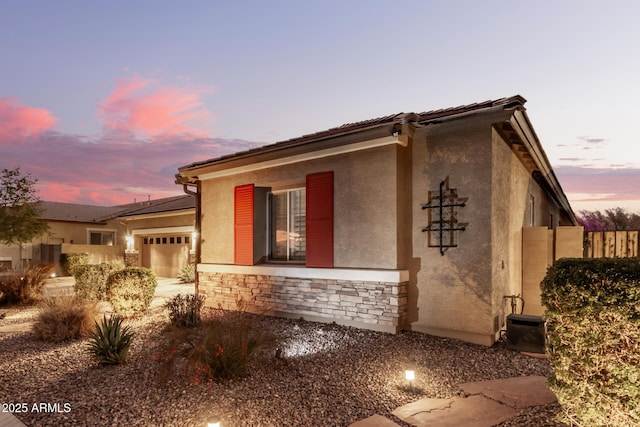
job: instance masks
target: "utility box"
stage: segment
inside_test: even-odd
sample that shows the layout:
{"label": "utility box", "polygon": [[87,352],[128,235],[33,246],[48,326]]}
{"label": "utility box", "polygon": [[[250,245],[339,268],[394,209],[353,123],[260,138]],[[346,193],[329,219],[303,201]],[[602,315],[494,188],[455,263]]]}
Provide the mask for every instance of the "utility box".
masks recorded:
{"label": "utility box", "polygon": [[517,314],[511,314],[507,316],[507,347],[514,350],[535,353],[545,354],[546,336],[546,320],[541,316]]}

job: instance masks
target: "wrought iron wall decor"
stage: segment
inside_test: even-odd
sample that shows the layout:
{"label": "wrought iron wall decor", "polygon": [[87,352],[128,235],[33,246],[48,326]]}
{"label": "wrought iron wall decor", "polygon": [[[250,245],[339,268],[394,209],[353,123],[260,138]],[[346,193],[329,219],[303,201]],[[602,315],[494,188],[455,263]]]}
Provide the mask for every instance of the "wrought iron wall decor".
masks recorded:
{"label": "wrought iron wall decor", "polygon": [[428,247],[439,247],[441,256],[443,256],[447,248],[457,247],[458,235],[458,231],[464,231],[469,223],[462,223],[458,222],[458,208],[464,207],[469,198],[464,198],[458,197],[457,190],[449,188],[449,177],[447,176],[440,184],[439,191],[429,191],[428,196],[428,203],[420,205],[423,210],[428,210],[428,214],[429,225],[422,228],[422,232],[428,232]]}

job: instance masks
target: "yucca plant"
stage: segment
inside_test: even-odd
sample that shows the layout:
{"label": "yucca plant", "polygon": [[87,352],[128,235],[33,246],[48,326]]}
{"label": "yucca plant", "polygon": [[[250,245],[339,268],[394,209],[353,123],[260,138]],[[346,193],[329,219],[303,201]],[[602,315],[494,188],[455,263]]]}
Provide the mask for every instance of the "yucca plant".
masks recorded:
{"label": "yucca plant", "polygon": [[129,326],[122,327],[122,323],[123,319],[117,315],[113,315],[108,319],[104,315],[101,325],[95,322],[95,330],[90,333],[90,341],[88,344],[88,351],[100,360],[102,364],[119,364],[123,363],[126,357],[134,335]]}
{"label": "yucca plant", "polygon": [[195,265],[193,264],[187,264],[180,270],[177,276],[177,277],[181,283],[193,283],[195,280]]}

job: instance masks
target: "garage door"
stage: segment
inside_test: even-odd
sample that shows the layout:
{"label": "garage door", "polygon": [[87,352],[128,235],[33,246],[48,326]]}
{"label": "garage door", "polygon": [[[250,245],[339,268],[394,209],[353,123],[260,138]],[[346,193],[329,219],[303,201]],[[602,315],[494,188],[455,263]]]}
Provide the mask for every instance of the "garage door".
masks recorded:
{"label": "garage door", "polygon": [[183,267],[187,265],[189,258],[189,251],[191,248],[191,234],[163,234],[161,235],[155,235],[141,236],[142,240],[141,251],[142,266],[152,269],[158,277],[171,277],[175,278]]}

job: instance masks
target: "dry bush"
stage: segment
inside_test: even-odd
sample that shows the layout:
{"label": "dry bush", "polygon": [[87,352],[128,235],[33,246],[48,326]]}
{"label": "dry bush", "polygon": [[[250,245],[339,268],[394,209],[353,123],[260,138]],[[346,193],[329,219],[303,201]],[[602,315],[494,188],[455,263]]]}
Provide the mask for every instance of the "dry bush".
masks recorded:
{"label": "dry bush", "polygon": [[0,305],[7,304],[30,304],[39,301],[42,295],[42,290],[46,280],[50,275],[54,268],[53,264],[38,263],[29,266],[21,272],[14,271],[8,274],[0,276]]}
{"label": "dry bush", "polygon": [[204,380],[226,380],[246,375],[252,363],[256,361],[260,355],[273,353],[265,351],[275,347],[276,336],[255,326],[254,321],[256,315],[246,313],[243,309],[233,310],[211,309],[205,319],[193,328],[175,327],[169,328],[169,338],[163,350],[156,355],[156,360],[161,363],[165,375],[178,372],[188,376],[197,384]]}
{"label": "dry bush", "polygon": [[41,310],[37,317],[33,327],[33,332],[37,337],[46,341],[57,342],[63,341],[71,339],[76,339],[88,336],[93,325],[98,312],[95,302],[90,302],[76,296],[68,295],[54,297],[45,299]]}

